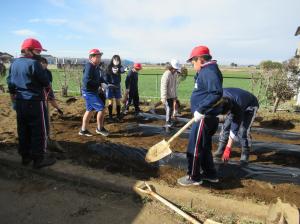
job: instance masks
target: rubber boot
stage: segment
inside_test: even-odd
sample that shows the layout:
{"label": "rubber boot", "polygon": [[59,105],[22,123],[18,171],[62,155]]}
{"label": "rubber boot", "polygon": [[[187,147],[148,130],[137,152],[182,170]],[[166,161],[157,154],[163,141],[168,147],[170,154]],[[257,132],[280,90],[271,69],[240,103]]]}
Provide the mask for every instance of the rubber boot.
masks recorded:
{"label": "rubber boot", "polygon": [[122,120],[121,113],[121,105],[117,105],[116,107],[117,115],[117,120],[120,122]]}
{"label": "rubber boot", "polygon": [[113,109],[112,105],[108,105],[109,116],[108,121],[109,122],[113,122],[113,118],[112,111]]}
{"label": "rubber boot", "polygon": [[240,162],[244,164],[248,163],[249,157],[249,155],[250,149],[246,147],[242,147],[241,157],[240,158]]}
{"label": "rubber boot", "polygon": [[141,112],[139,107],[135,107],[135,116],[138,116],[140,112]]}
{"label": "rubber boot", "polygon": [[218,148],[217,149],[214,153],[214,157],[217,159],[221,159],[223,155],[224,149],[225,151],[226,143],[224,142],[219,142]]}

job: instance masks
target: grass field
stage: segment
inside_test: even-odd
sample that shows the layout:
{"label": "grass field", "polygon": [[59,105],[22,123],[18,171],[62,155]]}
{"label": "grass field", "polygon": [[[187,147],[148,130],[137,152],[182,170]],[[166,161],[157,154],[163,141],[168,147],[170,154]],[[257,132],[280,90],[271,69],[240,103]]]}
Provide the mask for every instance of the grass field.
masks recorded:
{"label": "grass field", "polygon": [[[140,72],[139,77],[139,92],[141,97],[146,98],[160,98],[160,80],[163,73],[164,69],[145,68]],[[233,70],[224,69],[222,72],[224,77],[224,87],[238,87],[246,90],[251,91],[251,80],[246,78],[250,78],[250,74],[249,70],[245,69]],[[178,91],[179,98],[184,101],[190,100],[189,99],[194,86],[194,75],[195,73],[190,69],[186,80],[182,81],[180,84]],[[54,80],[53,85],[54,89],[60,89],[61,78],[62,71],[52,70]],[[69,89],[73,94],[79,91],[77,78],[69,79]],[[122,87],[124,90],[125,86],[124,81],[125,81],[126,73],[122,77]]]}
{"label": "grass field", "polygon": [[[139,79],[139,93],[142,98],[160,98],[160,80],[164,70],[163,68],[146,67],[140,72]],[[236,87],[251,91],[251,79],[250,70],[247,68],[240,69],[221,69],[223,74],[224,80],[224,87]],[[183,101],[188,101],[190,97],[192,91],[194,87],[194,76],[195,72],[190,68],[188,74],[187,79],[181,82],[178,90],[178,94],[179,98]],[[78,70],[77,74],[73,73],[72,75],[68,77],[68,90],[71,95],[79,95],[79,84],[78,79],[80,79],[81,81],[82,71]],[[61,89],[61,85],[63,81],[63,70],[51,69],[53,76],[53,89],[58,91]],[[125,86],[124,81],[125,81],[126,73],[122,77],[122,87],[124,90]],[[5,79],[1,78],[1,83],[5,83]]]}

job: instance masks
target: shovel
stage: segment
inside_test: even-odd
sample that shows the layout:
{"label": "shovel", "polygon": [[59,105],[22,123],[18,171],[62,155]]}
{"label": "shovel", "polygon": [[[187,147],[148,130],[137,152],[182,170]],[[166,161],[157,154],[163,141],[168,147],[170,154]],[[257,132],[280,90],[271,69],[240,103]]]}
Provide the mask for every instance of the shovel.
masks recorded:
{"label": "shovel", "polygon": [[145,182],[140,186],[136,186],[135,189],[140,192],[151,196],[159,201],[171,209],[175,212],[180,215],[186,220],[193,224],[221,224],[221,223],[213,221],[214,220],[208,219],[207,219],[203,222],[201,222],[196,219],[182,210],[178,208],[175,204],[172,203],[168,200],[158,194]]}
{"label": "shovel", "polygon": [[172,152],[170,148],[170,143],[174,140],[184,131],[190,126],[191,126],[194,121],[194,118],[192,118],[188,123],[183,126],[180,130],[171,137],[168,141],[164,140],[161,141],[150,148],[147,153],[145,159],[148,163],[157,161],[172,153]]}

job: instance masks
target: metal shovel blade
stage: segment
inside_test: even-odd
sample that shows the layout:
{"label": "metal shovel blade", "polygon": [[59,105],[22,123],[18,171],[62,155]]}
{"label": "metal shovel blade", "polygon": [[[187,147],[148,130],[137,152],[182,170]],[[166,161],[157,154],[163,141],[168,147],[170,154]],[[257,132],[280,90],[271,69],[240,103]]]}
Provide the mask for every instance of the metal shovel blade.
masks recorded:
{"label": "metal shovel blade", "polygon": [[163,140],[161,141],[150,148],[147,153],[145,159],[148,163],[157,161],[172,153],[171,148],[170,150],[169,143],[167,141]]}

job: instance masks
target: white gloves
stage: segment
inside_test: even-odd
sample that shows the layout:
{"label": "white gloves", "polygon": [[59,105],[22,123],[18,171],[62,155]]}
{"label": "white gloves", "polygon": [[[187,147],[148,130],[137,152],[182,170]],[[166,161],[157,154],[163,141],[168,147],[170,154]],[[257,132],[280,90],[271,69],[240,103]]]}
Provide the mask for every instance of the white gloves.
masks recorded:
{"label": "white gloves", "polygon": [[206,116],[202,114],[197,111],[196,112],[195,110],[194,115],[195,122],[198,122]]}

